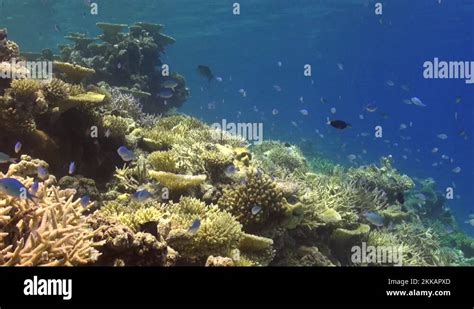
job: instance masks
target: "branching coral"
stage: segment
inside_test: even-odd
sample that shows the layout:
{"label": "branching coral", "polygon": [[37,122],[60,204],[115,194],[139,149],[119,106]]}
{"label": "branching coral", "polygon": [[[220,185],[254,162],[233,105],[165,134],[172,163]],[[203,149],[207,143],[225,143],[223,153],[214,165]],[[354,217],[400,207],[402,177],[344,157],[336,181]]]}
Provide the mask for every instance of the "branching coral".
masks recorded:
{"label": "branching coral", "polygon": [[[183,197],[178,204],[172,204],[169,206],[171,215],[170,217],[169,232],[165,237],[169,245],[178,251],[181,255],[190,257],[194,256],[199,257],[211,255],[220,255],[225,256],[229,254],[231,250],[237,247],[242,236],[241,226],[232,215],[227,212],[220,210],[216,205],[206,205],[202,202],[194,198]],[[187,232],[195,219],[199,219],[201,223],[199,230],[194,234]]]}
{"label": "branching coral", "polygon": [[219,199],[218,204],[221,208],[233,214],[243,225],[246,231],[252,232],[271,227],[272,225],[279,224],[286,214],[285,203],[282,192],[278,190],[275,184],[270,178],[259,171],[251,169],[248,173],[246,178],[241,184],[226,189],[222,197]]}
{"label": "branching coral", "polygon": [[303,221],[303,225],[313,228],[328,224],[334,224],[343,221],[344,224],[349,224],[356,221],[359,213],[381,209],[386,207],[386,200],[383,194],[376,189],[368,190],[364,188],[360,188],[355,182],[345,180],[338,176],[334,176],[311,174],[307,174],[305,181],[308,190],[300,197],[305,213]]}
{"label": "branching coral", "polygon": [[[138,23],[129,27],[124,24],[97,23],[97,27],[101,29],[103,33],[98,38],[99,40],[88,38],[83,34],[74,33],[67,37],[74,44],[61,46],[61,60],[68,63],[74,63],[78,66],[91,69],[81,69],[78,76],[77,70],[64,65],[63,71],[71,71],[77,76],[76,80],[87,77],[87,81],[97,82],[102,81],[114,87],[118,87],[149,104],[144,105],[151,112],[161,113],[175,107],[180,107],[185,101],[189,94],[184,78],[178,74],[172,72],[167,76],[162,76],[160,56],[166,45],[174,43],[174,39],[161,33],[163,26],[146,23]],[[171,96],[162,97],[161,93],[163,89],[162,84],[167,79],[173,79],[177,84],[173,89]],[[121,32],[128,27],[130,32]],[[92,71],[96,73],[91,76]]]}
{"label": "branching coral", "polygon": [[[95,248],[101,244],[94,241],[94,230],[86,223],[85,209],[78,200],[73,200],[73,192],[60,190],[54,186],[48,187],[42,186],[38,192],[38,201],[34,204],[25,200],[2,196],[0,200],[0,233],[1,237],[0,248],[0,264],[7,266],[35,266],[39,265],[52,266],[69,266],[87,264],[95,262],[100,254]],[[31,187],[32,179],[16,178],[27,187]]]}
{"label": "branching coral", "polygon": [[366,187],[369,191],[377,188],[384,191],[387,195],[388,201],[393,204],[395,201],[400,200],[400,196],[406,191],[413,188],[414,184],[413,180],[406,175],[400,175],[392,165],[391,158],[383,158],[381,160],[381,168],[373,165],[357,168],[351,168],[348,172],[348,177],[356,182],[360,185]]}
{"label": "branching coral", "polygon": [[287,143],[282,143],[274,141],[266,141],[253,147],[253,150],[257,159],[262,162],[262,167],[270,172],[271,174],[282,175],[290,173],[303,173],[308,171],[308,165],[300,149],[296,146],[291,145]]}

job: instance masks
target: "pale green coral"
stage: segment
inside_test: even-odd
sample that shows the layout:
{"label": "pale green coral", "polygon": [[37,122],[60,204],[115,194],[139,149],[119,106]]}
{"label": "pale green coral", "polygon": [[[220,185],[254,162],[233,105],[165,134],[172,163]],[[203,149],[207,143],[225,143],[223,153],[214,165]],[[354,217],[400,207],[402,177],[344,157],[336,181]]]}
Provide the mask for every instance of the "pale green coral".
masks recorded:
{"label": "pale green coral", "polygon": [[[224,256],[229,255],[231,250],[238,247],[242,234],[240,223],[229,213],[221,210],[216,205],[206,205],[202,202],[196,199],[187,197],[182,197],[178,204],[172,204],[168,206],[169,210],[171,214],[170,219],[171,230],[165,237],[168,243],[182,255],[190,257],[201,257],[211,255],[219,255]],[[201,223],[199,230],[194,234],[187,232],[195,219],[199,219]]]}
{"label": "pale green coral", "polygon": [[173,152],[167,151],[156,151],[148,154],[147,160],[153,170],[174,173],[178,172],[177,166],[177,161],[176,157]]}
{"label": "pale green coral", "polygon": [[253,149],[255,156],[261,163],[263,168],[273,174],[281,175],[285,173],[304,173],[309,171],[307,162],[300,149],[296,146],[285,143],[285,144],[275,141],[264,141],[264,142],[254,146]]}
{"label": "pale green coral", "polygon": [[135,122],[131,119],[118,116],[110,115],[105,115],[102,119],[102,125],[105,130],[109,130],[110,136],[114,137],[123,138],[135,128]]}
{"label": "pale green coral", "polygon": [[[248,173],[246,178],[241,184],[227,188],[224,192],[222,198],[219,199],[218,204],[221,208],[230,212],[242,223],[247,231],[256,231],[279,224],[286,215],[285,203],[282,192],[278,190],[275,183],[267,176],[257,170],[251,169]],[[255,211],[255,207],[259,207],[260,211]]]}
{"label": "pale green coral", "polygon": [[406,191],[412,189],[415,185],[412,179],[406,175],[400,174],[392,165],[392,161],[390,157],[382,157],[380,161],[381,162],[380,167],[373,165],[348,169],[347,177],[357,182],[361,186],[366,187],[369,191],[377,188],[385,192],[390,203],[400,200],[400,196]]}

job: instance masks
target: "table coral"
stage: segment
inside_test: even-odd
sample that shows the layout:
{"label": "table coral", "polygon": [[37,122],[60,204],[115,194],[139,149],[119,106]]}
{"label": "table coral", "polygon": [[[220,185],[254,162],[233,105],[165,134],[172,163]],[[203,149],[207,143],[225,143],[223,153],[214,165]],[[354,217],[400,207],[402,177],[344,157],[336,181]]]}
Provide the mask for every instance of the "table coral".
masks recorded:
{"label": "table coral", "polygon": [[152,170],[148,172],[150,176],[153,180],[157,181],[171,191],[177,192],[189,189],[198,186],[206,181],[207,175],[188,175],[176,174],[167,172],[159,171],[154,171]]}

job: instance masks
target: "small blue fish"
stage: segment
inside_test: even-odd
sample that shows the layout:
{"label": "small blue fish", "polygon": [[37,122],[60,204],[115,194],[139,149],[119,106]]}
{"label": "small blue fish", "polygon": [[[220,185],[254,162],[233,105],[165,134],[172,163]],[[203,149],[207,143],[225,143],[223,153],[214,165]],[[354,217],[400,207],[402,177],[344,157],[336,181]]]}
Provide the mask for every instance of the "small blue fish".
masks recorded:
{"label": "small blue fish", "polygon": [[160,92],[156,95],[159,97],[164,99],[168,99],[172,98],[174,94],[172,90],[168,88],[167,88],[160,90]]}
{"label": "small blue fish", "polygon": [[233,177],[231,176],[235,175],[236,171],[236,167],[232,164],[228,166],[225,170],[225,175],[228,177]]}
{"label": "small blue fish", "polygon": [[363,214],[363,215],[367,221],[378,227],[380,227],[384,225],[384,218],[378,214],[374,212],[367,212]]}
{"label": "small blue fish", "polygon": [[69,166],[68,172],[70,175],[74,174],[76,168],[75,163],[76,162],[71,162]]}
{"label": "small blue fish", "polygon": [[117,152],[122,159],[123,161],[128,162],[134,160],[135,158],[134,152],[128,149],[124,146],[122,146],[117,149]]}
{"label": "small blue fish", "polygon": [[138,191],[133,194],[133,198],[137,200],[138,201],[144,201],[148,199],[152,196],[150,192],[145,189]]}
{"label": "small blue fish", "polygon": [[11,158],[9,155],[2,152],[0,152],[0,163],[8,163],[8,162],[12,163],[16,163],[15,158]]}
{"label": "small blue fish", "polygon": [[262,209],[263,208],[257,205],[256,205],[254,206],[253,206],[251,210],[252,214],[253,215],[257,215]]}
{"label": "small blue fish", "polygon": [[201,225],[201,223],[200,219],[195,219],[192,224],[188,230],[189,233],[193,234],[193,235],[197,233]]}
{"label": "small blue fish", "polygon": [[309,115],[309,111],[305,109],[301,109],[300,112],[303,116],[308,116]]}
{"label": "small blue fish", "polygon": [[30,189],[30,193],[34,195],[36,194],[39,188],[39,182],[36,178],[32,185]]}
{"label": "small blue fish", "polygon": [[15,153],[19,153],[20,152],[22,147],[22,143],[18,141],[15,145],[15,149],[14,147]]}
{"label": "small blue fish", "polygon": [[80,199],[80,202],[83,207],[87,207],[90,204],[91,200],[89,196],[86,195],[84,196]]}
{"label": "small blue fish", "polygon": [[23,199],[29,199],[34,202],[33,198],[37,197],[28,192],[27,188],[19,181],[13,178],[2,178],[4,179],[0,179],[0,192],[13,197],[17,197]]}
{"label": "small blue fish", "polygon": [[38,177],[43,180],[47,177],[48,173],[47,169],[43,167],[38,167],[37,172]]}

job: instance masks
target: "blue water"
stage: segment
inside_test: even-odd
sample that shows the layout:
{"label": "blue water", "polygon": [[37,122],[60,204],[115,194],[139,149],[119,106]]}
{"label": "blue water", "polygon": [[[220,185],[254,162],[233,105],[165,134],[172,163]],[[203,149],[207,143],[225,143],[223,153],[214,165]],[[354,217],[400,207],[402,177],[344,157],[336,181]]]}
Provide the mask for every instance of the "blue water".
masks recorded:
{"label": "blue water", "polygon": [[[70,32],[86,32],[90,35],[100,34],[94,23],[100,21],[130,23],[137,21],[157,22],[166,25],[165,32],[176,38],[177,43],[169,48],[162,60],[186,77],[192,95],[181,110],[211,123],[224,119],[237,122],[264,122],[264,139],[278,139],[302,145],[311,152],[322,154],[349,167],[348,154],[361,155],[355,162],[362,164],[377,162],[381,155],[392,155],[397,168],[410,176],[420,178],[432,177],[437,181],[439,190],[454,186],[456,198],[448,203],[463,229],[474,236],[474,227],[463,223],[474,209],[474,152],[472,120],[474,113],[474,85],[467,85],[462,79],[436,80],[423,78],[423,63],[436,57],[450,61],[474,61],[474,2],[470,0],[401,0],[383,1],[383,16],[375,16],[375,1],[355,0],[279,0],[241,1],[241,16],[232,15],[232,1],[179,0],[99,1],[99,16],[91,16],[85,1],[28,1],[0,0],[0,24],[8,28],[10,38],[21,44],[23,50],[36,51],[66,42],[63,36]],[[223,81],[209,83],[195,72],[198,64],[208,65]],[[338,131],[326,125],[327,117],[340,119],[353,124],[351,129]],[[402,100],[417,96],[428,106],[405,105]],[[373,139],[374,126],[383,127],[383,138]],[[305,77],[302,70],[305,64],[312,65],[312,77]],[[369,114],[363,107],[374,102],[379,110]],[[436,136],[442,132],[449,138],[443,141]],[[467,141],[458,134],[463,129],[468,137]],[[461,167],[461,173],[454,174],[452,168]],[[239,89],[245,89],[247,96],[239,95]],[[309,116],[302,115],[300,109],[308,110]],[[275,91],[274,85],[281,86],[282,92]],[[435,147],[440,149],[435,155],[430,151]],[[407,129],[399,130],[402,123],[408,125]],[[370,137],[360,136],[363,132],[371,133]],[[442,154],[455,161],[441,159]],[[278,115],[272,115],[273,108],[278,110]],[[333,115],[329,110],[334,107],[337,112]],[[456,104],[456,97],[461,98],[461,103]],[[436,161],[444,164],[433,167]],[[409,87],[409,91],[402,89],[402,85]],[[328,103],[321,104],[322,96]],[[394,86],[386,84],[393,80]]]}

